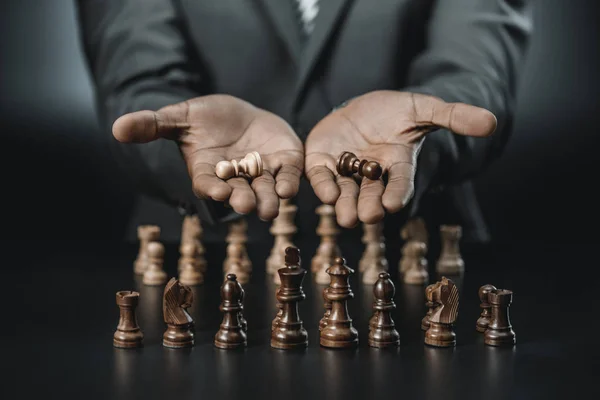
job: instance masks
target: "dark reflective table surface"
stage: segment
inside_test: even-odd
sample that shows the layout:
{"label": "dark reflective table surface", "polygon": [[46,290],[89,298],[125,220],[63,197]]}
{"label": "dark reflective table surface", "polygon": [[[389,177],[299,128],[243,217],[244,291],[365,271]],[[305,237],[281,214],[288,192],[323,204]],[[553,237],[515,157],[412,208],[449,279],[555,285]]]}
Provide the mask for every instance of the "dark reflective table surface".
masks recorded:
{"label": "dark reflective table surface", "polygon": [[[300,304],[300,314],[309,333],[309,348],[300,352],[270,349],[270,326],[275,313],[275,287],[264,273],[264,261],[270,250],[270,243],[249,245],[255,272],[246,288],[245,316],[249,324],[248,347],[241,351],[218,350],[212,343],[222,317],[218,309],[224,244],[206,244],[209,267],[206,284],[194,288],[194,303],[190,311],[196,322],[196,346],[188,351],[162,348],[162,287],[146,287],[131,274],[137,246],[104,242],[6,242],[2,243],[4,258],[2,353],[2,390],[16,398],[138,399],[229,399],[363,399],[395,398],[418,399],[531,399],[599,397],[600,352],[596,343],[598,299],[593,278],[582,271],[593,270],[588,264],[597,262],[590,244],[556,246],[528,243],[464,252],[466,274],[452,278],[460,289],[460,305],[456,330],[458,343],[455,349],[436,349],[424,345],[419,323],[425,312],[423,287],[405,285],[397,281],[398,247],[388,243],[390,270],[396,286],[394,318],[402,341],[398,349],[377,350],[367,347],[367,323],[372,311],[372,287],[361,284],[359,275],[351,278],[355,297],[349,304],[350,314],[360,335],[360,347],[355,350],[329,350],[318,346],[318,324],[323,312],[322,287],[313,283],[309,272],[304,285],[306,300]],[[480,310],[477,289],[486,283],[515,291],[511,317],[518,344],[510,349],[484,346],[482,335],[474,330]],[[137,315],[145,337],[145,347],[136,351],[112,348],[112,336],[120,316],[114,294],[120,290],[138,290],[141,294]],[[356,268],[363,248],[352,243],[340,243],[349,266]],[[176,273],[178,244],[167,244],[166,269],[171,277]],[[318,242],[298,242],[307,270]]]}

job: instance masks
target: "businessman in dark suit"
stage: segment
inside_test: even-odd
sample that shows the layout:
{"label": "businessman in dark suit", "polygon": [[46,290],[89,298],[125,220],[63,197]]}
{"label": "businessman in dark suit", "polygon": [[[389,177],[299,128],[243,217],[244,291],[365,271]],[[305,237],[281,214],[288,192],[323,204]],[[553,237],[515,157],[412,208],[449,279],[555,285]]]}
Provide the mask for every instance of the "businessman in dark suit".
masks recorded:
{"label": "businessman in dark suit", "polygon": [[[317,196],[302,188],[298,202],[308,208],[319,201],[335,205],[339,225],[346,227],[375,222],[410,205],[410,214],[418,213],[421,200],[432,188],[447,193],[468,238],[486,240],[487,234],[469,181],[502,151],[510,131],[517,80],[531,26],[526,0],[322,0],[297,8],[299,0],[79,0],[79,11],[84,45],[96,86],[102,120],[113,130],[118,157],[142,188],[174,204],[186,204],[197,210],[203,220],[213,223],[228,218],[231,209],[219,205],[224,202],[239,215],[256,211],[261,220],[272,220],[277,214],[279,199],[296,196],[304,172]],[[346,150],[380,163],[386,173],[383,180],[358,182],[337,175],[334,164],[338,154]],[[262,153],[266,173],[250,182],[239,177],[224,182],[215,176],[214,167],[219,160],[241,158],[250,150]]]}

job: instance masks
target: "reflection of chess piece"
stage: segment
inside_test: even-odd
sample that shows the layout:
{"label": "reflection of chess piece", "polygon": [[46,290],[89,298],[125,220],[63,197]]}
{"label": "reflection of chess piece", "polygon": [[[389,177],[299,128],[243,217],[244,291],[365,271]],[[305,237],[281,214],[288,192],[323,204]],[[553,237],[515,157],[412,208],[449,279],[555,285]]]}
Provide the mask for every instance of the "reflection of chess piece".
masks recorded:
{"label": "reflection of chess piece", "polygon": [[167,273],[163,270],[164,258],[164,252],[165,252],[163,244],[159,242],[150,242],[147,247],[148,257],[148,267],[144,273],[143,278],[143,284],[153,286],[166,284],[167,279]]}
{"label": "reflection of chess piece", "polygon": [[359,263],[359,271],[362,267],[362,282],[365,284],[374,284],[379,278],[379,273],[388,271],[388,263],[385,257],[385,252],[386,248],[385,243],[385,238],[383,234],[383,223],[377,223],[375,224],[363,224],[364,230],[364,234],[362,240],[366,247],[362,257]]}
{"label": "reflection of chess piece", "polygon": [[453,275],[457,275],[464,272],[464,262],[460,253],[459,243],[462,235],[462,228],[459,226],[441,225],[440,232],[442,243],[442,247],[439,259],[437,260],[436,271],[440,274]]}
{"label": "reflection of chess piece", "polygon": [[163,343],[164,347],[177,348],[193,347],[194,343],[194,335],[192,330],[193,320],[187,310],[192,305],[193,299],[193,294],[190,288],[181,284],[178,280],[172,278],[165,287],[163,299],[163,312],[164,320],[167,325],[167,329],[163,335]]}
{"label": "reflection of chess piece", "polygon": [[161,229],[157,226],[151,225],[142,225],[137,228],[137,232],[140,245],[138,254],[136,259],[134,263],[134,274],[141,275],[147,270],[148,260],[147,247],[150,242],[159,241]]}
{"label": "reflection of chess piece", "polygon": [[433,308],[434,308],[436,304],[428,300],[430,295],[429,293],[433,290],[434,284],[430,284],[432,285],[427,286],[425,290],[426,304],[425,304],[427,308],[428,309],[426,314],[423,318],[421,322],[421,329],[426,332],[428,328],[429,330],[430,324],[429,319],[433,312]]}
{"label": "reflection of chess piece", "polygon": [[[202,240],[203,231],[199,217],[196,215],[186,215],[183,220],[181,237],[180,252],[182,255],[179,260],[178,265],[178,272],[181,273],[184,264],[183,247],[190,242],[194,244],[195,248],[195,253],[193,256],[193,260],[198,270],[204,274],[206,271],[205,249]],[[184,261],[188,263],[188,260]]]}
{"label": "reflection of chess piece", "polygon": [[453,327],[458,315],[458,290],[452,281],[443,276],[441,281],[434,284],[432,288],[428,293],[428,301],[435,303],[432,313],[429,318],[430,327],[425,334],[425,344],[437,347],[452,347],[456,345],[456,335],[453,330]]}
{"label": "reflection of chess piece", "polygon": [[291,203],[290,199],[285,199],[280,201],[279,213],[271,225],[270,232],[274,237],[274,243],[270,254],[266,261],[267,271],[269,274],[273,274],[274,284],[280,284],[279,277],[277,270],[284,265],[285,251],[286,247],[293,247],[292,238],[297,231],[297,227],[293,224],[297,209],[297,206]]}
{"label": "reflection of chess piece", "polygon": [[480,307],[482,310],[479,318],[476,323],[476,330],[481,333],[485,332],[490,322],[491,314],[491,306],[488,300],[488,296],[491,291],[498,290],[492,285],[487,284],[480,287],[478,292],[480,300]]}
{"label": "reflection of chess piece", "polygon": [[429,280],[429,275],[427,269],[428,264],[426,259],[427,247],[424,242],[410,241],[405,245],[405,253],[403,258],[407,266],[403,278],[404,283],[420,285],[427,283]]}
{"label": "reflection of chess piece", "polygon": [[320,221],[316,232],[321,238],[321,242],[317,250],[315,255],[311,261],[311,270],[315,276],[316,283],[321,284],[329,284],[329,277],[326,271],[332,264],[335,257],[338,257],[342,254],[336,242],[339,231],[335,219],[335,210],[333,206],[329,205],[321,205],[316,209],[316,213],[320,216]]}
{"label": "reflection of chess piece", "polygon": [[489,324],[484,334],[484,341],[486,345],[493,346],[501,346],[506,345],[511,346],[516,343],[516,336],[511,324],[509,314],[509,308],[512,302],[513,292],[509,290],[501,289],[492,290],[488,295],[488,301],[492,308],[490,320]]}
{"label": "reflection of chess piece", "polygon": [[395,293],[395,288],[393,283],[390,279],[390,275],[386,272],[379,273],[379,278],[375,284],[373,291],[375,301],[373,305],[374,314],[370,321],[368,341],[370,347],[383,348],[399,346],[400,342],[400,338],[399,334],[395,328],[395,324],[391,315],[396,306],[393,300]]}
{"label": "reflection of chess piece", "polygon": [[[244,218],[234,221],[229,224],[229,232],[225,239],[229,246],[232,244],[237,245],[235,252],[241,252],[241,260],[235,259],[235,262],[238,262],[244,271],[244,274],[249,276],[252,270],[252,265],[248,255],[246,245],[248,238],[247,232],[248,226],[246,221]],[[223,268],[224,271],[228,271],[229,268],[228,264],[230,260],[228,256],[224,261]],[[238,275],[238,281],[241,277]]]}
{"label": "reflection of chess piece", "polygon": [[424,220],[420,218],[412,218],[402,228],[400,234],[405,243],[401,250],[402,255],[399,264],[399,270],[400,274],[404,274],[410,265],[410,260],[406,256],[407,247],[409,246],[411,242],[419,242],[423,243],[427,246],[429,242],[428,234]]}
{"label": "reflection of chess piece", "polygon": [[224,349],[233,349],[246,346],[247,340],[246,335],[240,323],[239,314],[244,308],[241,301],[243,289],[237,280],[235,274],[228,274],[221,288],[221,294],[222,302],[219,308],[224,315],[219,331],[216,333],[214,343],[216,347]]}
{"label": "reflection of chess piece", "polygon": [[132,291],[121,291],[116,293],[116,302],[120,310],[120,316],[118,325],[113,337],[113,343],[114,347],[123,348],[137,348],[142,346],[143,342],[143,334],[138,325],[135,311],[139,301],[139,293]]}
{"label": "reflection of chess piece", "polygon": [[187,244],[183,245],[181,249],[182,255],[180,261],[182,268],[178,278],[183,285],[193,286],[198,285],[203,283],[204,279],[203,273],[201,271],[198,263],[196,262],[195,257],[197,253],[196,248],[196,244],[193,242],[188,242]]}
{"label": "reflection of chess piece", "polygon": [[226,180],[234,177],[243,176],[251,178],[255,178],[263,174],[263,162],[259,153],[255,151],[247,154],[242,160],[238,161],[234,160],[218,162],[215,168],[216,175],[221,179]]}

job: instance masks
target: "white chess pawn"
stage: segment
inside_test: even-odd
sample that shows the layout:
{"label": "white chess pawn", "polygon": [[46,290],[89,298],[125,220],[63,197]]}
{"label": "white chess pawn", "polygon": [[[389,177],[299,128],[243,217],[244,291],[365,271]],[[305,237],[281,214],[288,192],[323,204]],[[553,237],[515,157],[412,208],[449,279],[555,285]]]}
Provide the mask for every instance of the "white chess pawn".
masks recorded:
{"label": "white chess pawn", "polygon": [[261,156],[258,152],[254,151],[254,152],[249,153],[241,160],[239,162],[235,160],[227,161],[221,161],[217,163],[215,171],[218,178],[225,180],[242,175],[243,174],[253,178],[255,178],[261,175],[263,171],[263,164]]}
{"label": "white chess pawn", "polygon": [[144,273],[142,281],[144,285],[148,285],[152,286],[165,284],[167,281],[167,274],[163,269],[165,248],[161,242],[150,242],[147,247],[148,257],[148,267]]}
{"label": "white chess pawn", "polygon": [[405,246],[406,270],[403,276],[404,283],[408,284],[421,285],[426,284],[429,280],[429,276],[427,268],[428,264],[426,259],[427,247],[426,243],[415,241],[409,241]]}

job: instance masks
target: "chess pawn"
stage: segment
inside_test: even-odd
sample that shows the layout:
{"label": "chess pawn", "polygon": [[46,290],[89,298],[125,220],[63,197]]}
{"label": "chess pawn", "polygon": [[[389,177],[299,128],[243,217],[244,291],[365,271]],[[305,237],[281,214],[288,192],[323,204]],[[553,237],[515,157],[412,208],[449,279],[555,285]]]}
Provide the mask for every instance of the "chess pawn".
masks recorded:
{"label": "chess pawn", "polygon": [[370,322],[368,340],[369,346],[377,348],[383,348],[399,346],[400,342],[400,338],[399,334],[395,328],[395,324],[390,313],[396,308],[393,298],[395,294],[395,288],[388,272],[381,272],[377,281],[374,286],[373,290],[375,301],[373,305],[374,314]]}
{"label": "chess pawn", "polygon": [[295,247],[287,247],[285,257],[285,267],[278,270],[281,281],[281,286],[277,293],[277,299],[281,306],[282,313],[278,319],[271,336],[271,347],[281,349],[287,349],[304,348],[308,346],[308,334],[299,315],[298,308],[298,303],[306,298],[306,296],[302,289],[302,284],[307,271],[300,267],[300,250]]}
{"label": "chess pawn", "polygon": [[458,290],[454,283],[444,276],[441,281],[436,283],[428,293],[428,301],[436,304],[429,319],[430,327],[425,333],[425,344],[437,347],[454,347],[456,344],[456,334],[454,333],[453,326],[458,315]]}
{"label": "chess pawn", "polygon": [[284,199],[280,201],[279,213],[271,225],[270,232],[274,237],[274,243],[269,256],[266,262],[267,268],[267,272],[274,275],[274,282],[279,285],[279,276],[276,271],[284,264],[285,250],[288,247],[293,246],[292,239],[293,235],[297,232],[297,228],[294,223],[294,219],[297,211],[297,206],[291,203],[291,199]]}
{"label": "chess pawn", "polygon": [[326,295],[328,301],[332,302],[332,309],[326,325],[320,333],[320,345],[324,347],[335,348],[349,348],[358,346],[358,333],[352,324],[352,320],[349,315],[347,305],[347,301],[354,297],[349,282],[349,277],[354,271],[347,266],[344,258],[337,257],[332,266],[328,268],[327,273],[331,276],[329,289]]}
{"label": "chess pawn", "polygon": [[224,263],[224,272],[225,276],[228,274],[235,274],[238,282],[243,283],[247,283],[250,279],[250,275],[247,269],[243,267],[243,244],[237,243],[230,243],[227,247],[227,257]]}
{"label": "chess pawn", "polygon": [[425,292],[426,301],[425,306],[426,306],[428,310],[426,314],[423,318],[421,322],[421,328],[423,331],[427,331],[430,327],[430,323],[429,319],[433,312],[433,309],[435,305],[436,304],[432,302],[427,300],[428,299],[430,295],[429,294],[435,285],[431,284],[426,287]]}
{"label": "chess pawn", "polygon": [[462,228],[459,226],[442,225],[440,228],[440,232],[442,244],[441,252],[436,267],[436,271],[440,274],[453,275],[457,275],[464,272],[464,262],[460,253],[459,243],[462,236]]}
{"label": "chess pawn", "polygon": [[332,305],[331,301],[328,300],[328,297],[329,287],[325,287],[323,291],[324,307],[325,311],[324,314],[319,323],[319,331],[321,331],[326,327],[331,313]]}
{"label": "chess pawn", "polygon": [[379,279],[379,273],[388,271],[388,263],[385,257],[385,252],[386,248],[385,243],[385,239],[383,235],[383,223],[378,223],[376,224],[363,224],[365,232],[362,241],[366,244],[366,248],[361,259],[362,263],[359,263],[359,271],[362,267],[362,282],[365,284],[373,284]]}
{"label": "chess pawn", "polygon": [[410,266],[411,262],[410,258],[406,254],[411,242],[415,241],[425,243],[423,244],[428,245],[429,238],[425,223],[422,218],[417,217],[409,220],[407,222],[402,228],[400,232],[400,236],[405,242],[401,250],[402,255],[399,262],[399,271],[402,276]]}
{"label": "chess pawn", "polygon": [[414,241],[412,241],[407,243],[404,256],[408,265],[403,277],[404,283],[409,284],[421,285],[427,283],[429,280],[429,275],[427,269],[428,264],[426,259],[427,247],[425,243]]}
{"label": "chess pawn", "polygon": [[178,278],[183,285],[194,286],[204,283],[204,277],[198,266],[195,262],[194,258],[196,254],[196,246],[191,242],[182,246],[182,251],[183,267]]}
{"label": "chess pawn", "polygon": [[509,290],[501,289],[497,289],[491,291],[488,295],[488,300],[491,306],[491,316],[489,324],[484,334],[484,341],[486,345],[494,346],[513,345],[516,343],[516,336],[511,324],[509,314],[509,309],[512,302],[513,292]]}
{"label": "chess pawn", "polygon": [[341,252],[336,243],[336,237],[340,234],[335,219],[335,208],[330,205],[324,204],[316,208],[316,212],[320,217],[319,225],[316,230],[317,235],[321,236],[321,241],[315,255],[311,261],[311,273],[316,274],[321,270],[321,278],[316,283],[325,284],[329,282],[326,273],[326,269],[332,264],[334,257],[341,257]]}
{"label": "chess pawn", "polygon": [[[228,244],[233,244],[238,246],[235,250],[235,252],[239,252],[240,256],[238,261],[244,270],[244,274],[249,275],[252,270],[252,264],[249,258],[246,248],[247,238],[248,240],[247,233],[248,226],[246,221],[244,218],[234,221],[229,224],[229,232],[225,239]],[[224,272],[228,270],[228,264],[230,261],[229,255],[224,261],[223,268]],[[238,281],[242,278],[238,275]]]}
{"label": "chess pawn", "polygon": [[138,324],[135,312],[137,306],[139,302],[139,293],[134,291],[121,291],[116,293],[116,303],[120,310],[120,316],[118,325],[113,337],[113,346],[119,348],[135,348],[142,347],[143,343],[143,334]]}
{"label": "chess pawn", "polygon": [[193,300],[193,294],[190,288],[181,284],[177,279],[172,278],[165,287],[163,298],[163,310],[164,322],[167,324],[167,328],[163,335],[163,346],[171,348],[185,348],[194,346],[193,319],[187,311],[187,308],[191,307]]}
{"label": "chess pawn", "polygon": [[337,171],[341,176],[352,177],[355,173],[362,177],[372,180],[378,180],[381,176],[383,171],[379,163],[375,162],[376,161],[360,160],[354,153],[348,152],[344,152],[338,157],[337,164]]}
{"label": "chess pawn", "polygon": [[165,284],[167,280],[167,273],[163,270],[164,258],[164,252],[165,252],[163,244],[159,242],[150,242],[147,247],[148,257],[148,267],[144,273],[142,281],[144,285],[156,286]]}
{"label": "chess pawn", "polygon": [[228,274],[221,288],[221,294],[222,302],[219,308],[224,315],[219,331],[215,334],[214,345],[222,349],[233,349],[247,346],[247,341],[246,334],[240,324],[239,315],[243,308],[241,301],[243,296],[242,291],[242,287],[238,281],[235,274]]}
{"label": "chess pawn", "polygon": [[191,242],[195,247],[195,253],[192,258],[197,270],[204,274],[206,271],[205,249],[202,243],[202,238],[203,232],[200,220],[197,215],[185,215],[182,226],[181,241],[180,249],[181,256],[178,263],[178,273],[182,272],[184,264],[189,261],[183,256],[184,250],[184,246]]}
{"label": "chess pawn", "polygon": [[140,245],[138,254],[134,263],[134,273],[138,275],[143,275],[147,268],[148,264],[148,260],[147,247],[150,242],[159,241],[161,229],[157,226],[151,225],[143,225],[137,227],[137,232]]}
{"label": "chess pawn", "polygon": [[234,177],[243,176],[255,178],[263,174],[263,162],[259,153],[255,151],[250,153],[249,153],[241,160],[239,162],[235,160],[225,161],[221,161],[216,164],[215,171],[216,175],[221,179],[226,180]]}
{"label": "chess pawn", "polygon": [[498,290],[492,285],[487,284],[480,287],[478,293],[480,300],[480,307],[482,310],[479,318],[476,323],[476,330],[481,333],[484,333],[488,326],[490,322],[491,314],[491,306],[488,301],[488,296],[491,291]]}

